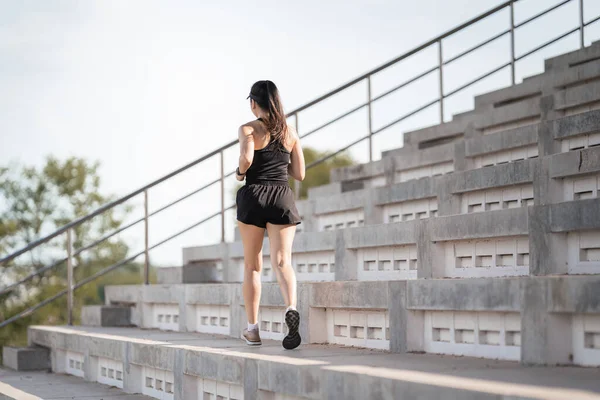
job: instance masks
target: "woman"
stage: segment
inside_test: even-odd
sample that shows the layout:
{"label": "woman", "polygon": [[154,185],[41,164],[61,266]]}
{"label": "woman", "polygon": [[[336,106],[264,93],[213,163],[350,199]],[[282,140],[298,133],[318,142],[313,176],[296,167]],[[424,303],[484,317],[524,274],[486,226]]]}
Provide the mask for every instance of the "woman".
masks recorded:
{"label": "woman", "polygon": [[301,339],[299,332],[300,316],[296,308],[296,276],[291,264],[292,245],[297,224],[301,222],[294,200],[294,194],[288,185],[288,175],[302,182],[305,175],[305,166],[303,153],[297,132],[287,124],[278,90],[273,82],[267,80],[255,82],[249,94],[251,111],[258,118],[239,127],[240,152],[239,165],[236,171],[236,177],[239,181],[246,180],[246,184],[237,192],[236,200],[238,224],[244,250],[244,273],[243,292],[248,323],[247,329],[243,330],[242,337],[248,345],[261,345],[261,340],[257,322],[261,290],[262,248],[265,228],[269,237],[271,261],[286,306],[285,317],[288,333],[282,344],[285,349],[294,349],[300,345]]}

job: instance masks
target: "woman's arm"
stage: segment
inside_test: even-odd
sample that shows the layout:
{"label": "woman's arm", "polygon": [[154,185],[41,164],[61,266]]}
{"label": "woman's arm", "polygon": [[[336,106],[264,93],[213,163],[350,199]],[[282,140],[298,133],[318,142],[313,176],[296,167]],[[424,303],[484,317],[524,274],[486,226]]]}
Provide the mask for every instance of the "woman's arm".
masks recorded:
{"label": "woman's arm", "polygon": [[305,162],[303,152],[298,135],[293,130],[295,138],[295,142],[291,152],[291,161],[288,168],[288,172],[290,176],[299,181],[303,181],[305,177]]}
{"label": "woman's arm", "polygon": [[246,125],[242,125],[239,129],[238,135],[239,139],[240,145],[239,170],[242,175],[236,175],[237,181],[242,181],[244,178],[247,171],[251,165],[253,161],[254,151],[254,139],[252,134],[253,128]]}

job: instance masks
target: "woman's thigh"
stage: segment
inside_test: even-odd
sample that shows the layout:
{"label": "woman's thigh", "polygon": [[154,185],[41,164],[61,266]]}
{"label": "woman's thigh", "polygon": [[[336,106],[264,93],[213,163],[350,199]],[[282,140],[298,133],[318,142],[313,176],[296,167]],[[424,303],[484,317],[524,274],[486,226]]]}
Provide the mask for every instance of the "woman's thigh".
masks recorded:
{"label": "woman's thigh", "polygon": [[284,263],[291,264],[291,255],[293,242],[296,230],[296,225],[276,225],[268,223],[267,226],[267,232],[269,237],[271,256],[271,260],[274,268],[280,266]]}
{"label": "woman's thigh", "polygon": [[262,248],[265,229],[257,226],[242,223],[238,221],[238,225],[243,244],[245,267],[248,268],[250,267],[257,271],[260,271],[262,264]]}

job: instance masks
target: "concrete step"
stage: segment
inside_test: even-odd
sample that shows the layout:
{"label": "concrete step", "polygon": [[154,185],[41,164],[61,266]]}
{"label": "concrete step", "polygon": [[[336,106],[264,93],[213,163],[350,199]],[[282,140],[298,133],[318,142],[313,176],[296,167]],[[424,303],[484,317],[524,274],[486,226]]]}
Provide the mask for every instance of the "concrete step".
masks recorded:
{"label": "concrete step", "polygon": [[[394,182],[428,176],[432,176],[485,166],[491,157],[499,157],[501,162],[555,153],[542,139],[537,147],[536,132],[547,121],[600,109],[600,51],[600,46],[596,45],[551,59],[546,62],[546,72],[526,80],[519,84],[476,97],[474,110],[455,116],[452,121],[404,133],[404,147],[383,152],[383,159],[365,164],[331,170],[332,183],[344,184],[359,183],[366,188],[378,187]],[[463,142],[507,131],[515,132],[497,136],[491,141],[492,147],[476,147],[489,154],[475,157],[464,154]],[[385,158],[394,158],[394,176],[390,175]],[[331,193],[324,189],[323,196]],[[485,144],[491,140],[482,140]]]}
{"label": "concrete step", "polygon": [[3,354],[2,365],[7,368],[17,371],[31,371],[48,370],[50,367],[50,354],[48,353],[48,349],[39,347],[29,347],[25,348],[9,347],[3,347]]}
{"label": "concrete step", "polygon": [[118,326],[125,327],[131,325],[131,311],[129,307],[109,306],[82,306],[81,321],[82,325],[91,326],[111,326],[115,327]]}
{"label": "concrete step", "polygon": [[[600,148],[555,155],[559,162],[549,164],[545,182],[532,183],[537,170],[535,165],[527,161],[487,168],[479,175],[468,171],[455,176],[445,195],[431,198],[431,185],[404,184],[401,191],[380,191],[381,196],[364,209],[364,219],[376,212],[388,222],[332,231],[304,232],[296,235],[293,246],[292,264],[300,281],[393,280],[424,278],[489,277],[559,274],[600,274],[600,261],[595,255],[600,243],[600,179],[600,155]],[[201,266],[203,262],[217,264],[222,273],[222,282],[242,282],[244,266],[242,243],[235,243],[183,248],[184,263]],[[264,239],[262,281],[274,281],[275,277],[270,257],[269,241]],[[319,219],[319,223],[357,224],[357,210],[334,215],[337,220]],[[416,201],[403,199],[418,192],[423,198]],[[532,205],[541,198],[550,204]]]}
{"label": "concrete step", "polygon": [[[473,356],[491,359],[502,359],[547,365],[561,364],[565,365],[600,366],[600,332],[600,276],[557,276],[553,277],[530,277],[463,279],[421,279],[405,281],[302,283],[298,285],[298,307],[303,323],[300,331],[306,343],[343,345],[388,350],[399,353],[412,352]],[[183,332],[213,333],[238,337],[246,323],[241,284],[113,286],[105,288],[107,301],[132,306],[132,323],[140,327]],[[264,337],[281,340],[286,334],[284,319],[285,306],[277,284],[266,282],[263,286],[258,322]]]}
{"label": "concrete step", "polygon": [[87,382],[73,376],[44,372],[17,372],[0,369],[0,400],[57,400],[61,399],[92,400],[150,400],[152,397],[136,394],[128,394],[117,388],[93,382]]}
{"label": "concrete step", "polygon": [[[528,125],[545,116],[544,108],[563,111],[558,116],[573,114],[586,111],[585,106],[596,102],[600,99],[594,83],[589,81],[598,80],[600,63],[600,45],[594,44],[586,48],[545,60],[545,72],[525,79],[519,84],[483,94],[475,97],[475,110],[455,115],[452,121],[404,133],[404,147],[413,150],[436,146],[471,138],[481,133],[486,134]],[[546,98],[553,97],[553,105],[544,100],[546,106],[542,106],[542,92]],[[387,154],[394,154],[393,150]]]}
{"label": "concrete step", "polygon": [[[595,93],[600,93],[600,83],[573,88],[568,90],[582,91],[582,99],[586,96],[591,98],[582,101],[581,109],[572,114],[567,103],[575,102],[570,94],[557,95],[556,101],[546,100],[552,105],[544,105],[546,117],[543,121],[527,121],[517,124],[510,124],[492,131],[472,131],[463,138],[452,143],[421,149],[410,146],[384,152],[384,158],[370,163],[340,168],[331,171],[331,179],[339,183],[359,182],[365,187],[366,191],[405,182],[434,177],[447,177],[465,171],[478,171],[486,167],[546,157],[551,157],[574,150],[587,149],[596,146],[600,143],[600,110],[600,94],[595,97]],[[321,198],[317,197],[312,200],[329,200],[340,193]],[[455,129],[448,131],[454,136]]]}
{"label": "concrete step", "polygon": [[[366,188],[320,196],[296,202],[303,221],[297,228],[297,233],[308,233],[339,230],[392,222],[417,220],[536,205],[544,205],[598,197],[600,177],[600,110],[592,110],[539,123],[468,138],[458,144],[449,144],[421,150],[402,149],[399,153],[373,163],[336,170],[333,174],[343,181],[371,182]],[[201,263],[206,268],[194,270],[198,277],[189,274],[180,281],[186,283],[220,280],[221,274],[209,258],[201,253],[218,254],[225,247],[216,245],[184,249],[184,263]]]}
{"label": "concrete step", "polygon": [[[156,398],[188,400],[200,398],[245,399],[430,399],[600,399],[600,382],[594,369],[560,367],[544,368],[528,368],[513,362],[482,360],[465,357],[454,357],[417,354],[392,354],[381,351],[347,348],[330,345],[303,345],[294,351],[285,351],[279,342],[265,340],[261,347],[248,347],[241,340],[214,335],[152,331],[128,328],[29,327],[30,342],[52,349],[54,372],[77,375],[89,381],[98,380],[107,364],[117,373],[121,373],[124,390],[131,393],[142,392]],[[157,385],[163,389],[157,392]]]}

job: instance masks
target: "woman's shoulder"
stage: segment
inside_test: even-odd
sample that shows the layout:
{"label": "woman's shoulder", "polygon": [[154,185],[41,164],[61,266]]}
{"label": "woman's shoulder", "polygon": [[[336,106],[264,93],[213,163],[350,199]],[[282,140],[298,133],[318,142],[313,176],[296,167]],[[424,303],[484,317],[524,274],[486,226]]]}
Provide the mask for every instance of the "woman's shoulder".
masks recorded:
{"label": "woman's shoulder", "polygon": [[294,126],[290,125],[287,125],[287,136],[294,144],[298,139],[298,134]]}
{"label": "woman's shoulder", "polygon": [[255,121],[250,121],[241,125],[238,130],[240,136],[247,136],[251,135],[257,131],[257,121],[253,120]]}
{"label": "woman's shoulder", "polygon": [[242,124],[239,129],[242,130],[242,129],[246,130],[251,129],[255,129],[259,126],[258,123],[260,121],[254,120],[252,120]]}

